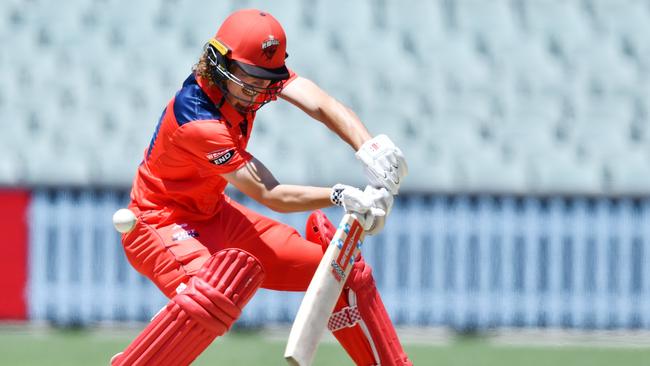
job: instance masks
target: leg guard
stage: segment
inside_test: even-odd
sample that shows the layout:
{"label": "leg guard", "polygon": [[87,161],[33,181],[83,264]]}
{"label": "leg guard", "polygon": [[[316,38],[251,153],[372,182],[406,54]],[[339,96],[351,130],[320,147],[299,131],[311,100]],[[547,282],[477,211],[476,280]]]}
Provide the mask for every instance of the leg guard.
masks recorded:
{"label": "leg guard", "polygon": [[[373,279],[370,266],[359,257],[353,267],[352,272],[329,320],[328,327],[352,359],[356,365],[382,365],[386,366],[401,365],[412,365],[403,350],[391,322],[380,298]],[[328,218],[318,209],[309,216],[306,227],[306,239],[322,245],[325,252],[336,230]]]}
{"label": "leg guard", "polygon": [[319,244],[323,247],[323,253],[327,248],[336,231],[336,228],[321,210],[314,210],[307,219],[305,234],[307,240]]}
{"label": "leg guard", "polygon": [[346,284],[347,284],[357,297],[357,309],[363,325],[371,338],[373,347],[377,354],[379,359],[379,364],[384,366],[403,365],[412,365],[401,345],[395,330],[381,299],[374,280],[371,267],[362,258],[358,258],[354,265]]}
{"label": "leg guard", "polygon": [[376,354],[362,326],[361,319],[358,309],[354,304],[354,294],[349,288],[345,288],[339,298],[331,316],[328,322],[329,329],[351,358],[356,365],[361,365],[366,366],[378,364]]}
{"label": "leg guard", "polygon": [[126,349],[123,353],[116,355],[111,361],[111,365],[138,365],[175,366],[188,365],[217,337],[228,331],[240,314],[242,309],[261,285],[264,277],[264,272],[258,260],[246,252],[238,249],[226,249],[215,254],[205,263],[196,276],[190,279],[188,286],[174,297],[131,344]]}

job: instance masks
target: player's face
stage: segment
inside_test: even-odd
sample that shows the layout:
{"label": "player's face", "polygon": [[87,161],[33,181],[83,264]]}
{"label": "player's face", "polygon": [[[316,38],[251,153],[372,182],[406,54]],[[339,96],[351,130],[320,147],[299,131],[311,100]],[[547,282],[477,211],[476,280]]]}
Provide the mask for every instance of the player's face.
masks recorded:
{"label": "player's face", "polygon": [[[227,97],[228,102],[236,108],[240,110],[245,110],[250,107],[259,95],[259,89],[254,88],[266,88],[271,84],[270,80],[261,79],[253,77],[247,74],[237,66],[233,66],[231,73],[238,79],[244,83],[243,87],[232,80],[228,80],[227,87],[229,94]],[[245,87],[248,85],[255,87],[253,88]]]}

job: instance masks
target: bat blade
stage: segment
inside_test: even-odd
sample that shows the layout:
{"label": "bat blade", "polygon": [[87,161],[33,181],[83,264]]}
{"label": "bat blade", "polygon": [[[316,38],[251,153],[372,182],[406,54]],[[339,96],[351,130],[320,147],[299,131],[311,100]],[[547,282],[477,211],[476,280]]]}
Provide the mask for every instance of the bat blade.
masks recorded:
{"label": "bat blade", "polygon": [[352,267],[354,261],[360,249],[361,243],[365,235],[363,228],[353,214],[346,213],[343,218],[311,281],[300,306],[289,335],[284,357],[290,365],[299,366],[306,366],[311,365],[320,341],[326,328],[327,323]]}

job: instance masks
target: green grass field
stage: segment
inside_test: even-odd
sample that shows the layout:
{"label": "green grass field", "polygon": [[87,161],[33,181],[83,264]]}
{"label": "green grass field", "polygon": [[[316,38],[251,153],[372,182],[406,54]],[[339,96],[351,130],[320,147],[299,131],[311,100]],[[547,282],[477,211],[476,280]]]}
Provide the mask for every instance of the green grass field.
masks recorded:
{"label": "green grass field", "polygon": [[[650,348],[576,347],[542,347],[498,346],[479,338],[462,338],[445,345],[406,344],[406,349],[415,365],[476,366],[568,366],[650,365]],[[107,365],[110,356],[124,348],[136,333],[129,331],[96,330],[90,331],[34,330],[0,327],[0,365],[5,366]],[[285,344],[282,340],[263,336],[257,333],[236,332],[219,339],[193,364],[206,366],[229,365],[285,365],[282,356]],[[314,366],[348,365],[352,364],[336,343],[324,343],[320,346]]]}

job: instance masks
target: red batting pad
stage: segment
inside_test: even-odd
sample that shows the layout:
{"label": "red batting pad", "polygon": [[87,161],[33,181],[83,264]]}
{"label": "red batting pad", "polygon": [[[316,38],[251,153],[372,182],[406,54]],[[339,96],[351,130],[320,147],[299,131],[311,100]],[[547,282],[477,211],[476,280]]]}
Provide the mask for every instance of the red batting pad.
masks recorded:
{"label": "red batting pad", "polygon": [[361,257],[354,265],[349,277],[347,284],[357,295],[357,305],[363,321],[367,328],[373,343],[380,359],[380,364],[384,366],[399,366],[412,365],[400,343],[398,337],[377,290],[370,265],[366,264]]}
{"label": "red batting pad", "polygon": [[[378,365],[367,337],[358,323],[351,326],[348,325],[332,332],[332,333],[355,363],[355,365],[364,365],[362,366]],[[350,289],[346,289],[341,294],[333,311],[334,314],[350,306],[347,297]]]}
{"label": "red batting pad", "polygon": [[311,213],[306,222],[305,237],[308,241],[319,244],[323,247],[323,252],[325,252],[336,231],[336,228],[321,210],[316,210]]}
{"label": "red batting pad", "polygon": [[204,265],[195,277],[191,278],[186,289],[174,297],[122,354],[114,358],[112,366],[124,366],[128,365],[141,366],[147,365],[166,366],[174,366],[189,365],[217,337],[227,332],[240,314],[243,307],[252,297],[263,281],[264,272],[258,260],[246,252],[239,249],[227,249],[214,254]]}

